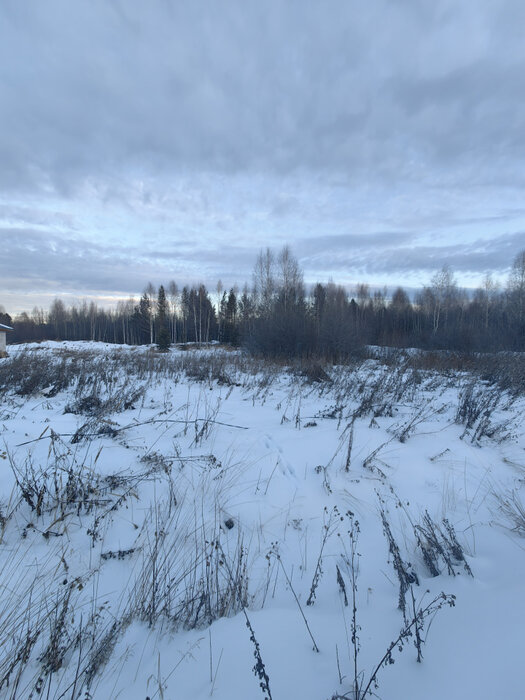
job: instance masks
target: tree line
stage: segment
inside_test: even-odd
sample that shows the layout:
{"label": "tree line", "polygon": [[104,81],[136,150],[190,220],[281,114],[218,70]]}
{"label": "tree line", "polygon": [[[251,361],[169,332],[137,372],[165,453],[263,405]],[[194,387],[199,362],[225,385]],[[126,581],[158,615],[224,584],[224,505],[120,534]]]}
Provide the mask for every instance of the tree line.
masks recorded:
{"label": "tree line", "polygon": [[15,342],[43,340],[88,340],[135,345],[156,344],[161,350],[177,343],[206,343],[213,341],[244,347],[255,354],[270,357],[318,357],[339,363],[364,345],[373,345],[466,351],[525,350],[525,249],[516,255],[506,285],[502,288],[487,274],[481,287],[470,294],[459,287],[451,269],[446,266],[434,274],[429,283],[411,299],[401,286],[389,296],[386,289],[372,292],[366,283],[358,284],[351,295],[344,287],[331,282],[315,284],[307,291],[298,262],[286,245],[277,255],[270,248],[260,252],[255,263],[251,287],[224,289],[221,282],[212,293],[204,285],[179,287],[174,281],[156,288],[149,283],[140,298],[119,302],[113,311],[99,307],[92,301],[66,307],[60,298],[55,299],[48,311],[36,308],[30,313],[21,313],[13,319],[7,313],[0,313],[0,322],[15,327],[8,340]]}

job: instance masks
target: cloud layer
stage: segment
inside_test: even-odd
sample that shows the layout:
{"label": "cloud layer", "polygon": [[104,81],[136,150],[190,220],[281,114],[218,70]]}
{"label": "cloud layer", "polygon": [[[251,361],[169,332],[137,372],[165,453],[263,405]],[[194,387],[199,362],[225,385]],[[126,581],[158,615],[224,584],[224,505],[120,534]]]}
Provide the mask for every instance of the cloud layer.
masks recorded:
{"label": "cloud layer", "polygon": [[246,280],[258,247],[290,242],[310,278],[334,275],[346,283],[364,275],[379,283],[407,280],[415,285],[444,261],[452,265],[467,285],[488,269],[503,276],[517,251],[525,246],[525,208],[520,197],[525,183],[525,47],[521,31],[525,21],[525,5],[519,0],[402,0],[371,0],[367,3],[233,0],[219,3],[122,0],[5,1],[0,6],[0,227],[1,298],[38,302],[38,292],[103,295],[139,293],[144,282],[159,276],[214,283],[217,277]]}

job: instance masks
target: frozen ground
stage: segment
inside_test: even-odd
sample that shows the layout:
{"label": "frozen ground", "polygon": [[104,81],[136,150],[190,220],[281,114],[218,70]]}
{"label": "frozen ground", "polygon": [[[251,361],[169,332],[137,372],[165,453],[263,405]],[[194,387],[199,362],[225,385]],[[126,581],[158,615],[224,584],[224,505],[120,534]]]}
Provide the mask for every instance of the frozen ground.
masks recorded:
{"label": "frozen ground", "polygon": [[[525,473],[524,399],[510,384],[505,391],[494,378],[457,371],[416,368],[402,357],[358,362],[351,366],[300,371],[263,364],[219,349],[180,351],[161,356],[147,349],[84,343],[49,343],[16,347],[0,364],[0,698],[217,700],[357,698],[364,692],[372,673],[402,629],[406,631],[402,653],[396,644],[369,689],[383,699],[511,700],[523,697],[522,659],[525,616],[525,513],[522,496]],[[424,660],[417,662],[419,636]]]}

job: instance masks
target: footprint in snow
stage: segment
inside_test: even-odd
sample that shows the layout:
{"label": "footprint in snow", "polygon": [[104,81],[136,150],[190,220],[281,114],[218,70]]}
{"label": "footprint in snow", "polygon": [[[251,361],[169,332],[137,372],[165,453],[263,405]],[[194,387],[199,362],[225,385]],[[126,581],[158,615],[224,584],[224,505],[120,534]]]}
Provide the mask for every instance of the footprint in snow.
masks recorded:
{"label": "footprint in snow", "polygon": [[266,433],[264,441],[265,446],[267,449],[276,451],[278,454],[278,458],[277,462],[280,470],[283,475],[289,475],[294,477],[296,476],[296,472],[294,468],[288,460],[286,460],[282,457],[283,453],[283,448],[275,442],[273,438]]}

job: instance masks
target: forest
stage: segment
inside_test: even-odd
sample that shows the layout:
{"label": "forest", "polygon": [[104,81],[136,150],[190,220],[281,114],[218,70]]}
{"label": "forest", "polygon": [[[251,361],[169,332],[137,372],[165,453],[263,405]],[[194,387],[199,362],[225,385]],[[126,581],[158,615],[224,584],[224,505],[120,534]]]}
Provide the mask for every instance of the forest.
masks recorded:
{"label": "forest", "polygon": [[140,299],[120,300],[115,309],[102,308],[93,301],[67,306],[57,297],[48,311],[35,307],[30,313],[24,312],[12,318],[8,313],[0,313],[0,322],[15,327],[8,340],[12,343],[46,340],[88,340],[131,345],[156,344],[162,351],[177,343],[207,343],[214,341],[233,346],[242,346],[255,355],[275,358],[314,357],[333,362],[343,361],[366,345],[449,350],[465,352],[496,351],[522,351],[525,347],[525,249],[515,255],[505,287],[500,285],[488,273],[479,289],[466,291],[459,286],[451,268],[445,265],[432,276],[428,285],[410,297],[405,289],[398,287],[390,293],[386,288],[372,291],[367,283],[357,284],[352,294],[344,287],[333,282],[315,284],[307,289],[300,266],[289,247],[285,246],[277,253],[268,248],[259,253],[254,267],[251,286],[224,288],[220,281],[212,292],[203,285],[179,287],[175,281],[155,286],[149,282]]}

